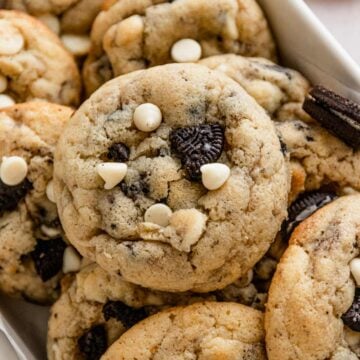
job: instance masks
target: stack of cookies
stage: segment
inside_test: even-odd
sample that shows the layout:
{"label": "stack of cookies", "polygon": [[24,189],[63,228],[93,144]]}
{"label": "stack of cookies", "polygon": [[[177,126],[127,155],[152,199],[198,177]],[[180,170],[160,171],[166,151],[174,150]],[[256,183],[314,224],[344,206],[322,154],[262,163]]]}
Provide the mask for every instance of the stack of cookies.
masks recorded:
{"label": "stack of cookies", "polygon": [[141,360],[160,359],[204,360],[297,359],[360,359],[360,171],[360,106],[318,85],[312,87],[299,72],[278,65],[276,47],[267,20],[255,0],[76,0],[46,1],[4,0],[0,6],[0,70],[0,288],[3,293],[43,305],[52,305],[49,322],[47,351],[49,360]]}

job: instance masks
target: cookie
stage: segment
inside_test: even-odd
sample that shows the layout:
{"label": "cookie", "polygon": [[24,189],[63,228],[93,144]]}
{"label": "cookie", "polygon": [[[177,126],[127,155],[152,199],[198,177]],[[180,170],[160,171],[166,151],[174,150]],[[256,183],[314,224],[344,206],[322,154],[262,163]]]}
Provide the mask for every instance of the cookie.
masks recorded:
{"label": "cookie", "polygon": [[63,257],[67,245],[63,238],[54,201],[52,190],[53,153],[57,140],[72,112],[70,108],[43,102],[35,102],[13,106],[0,112],[0,290],[8,295],[21,296],[28,300],[40,303],[51,303],[58,295],[58,284],[63,265]]}
{"label": "cookie", "polygon": [[234,303],[203,302],[184,307],[177,307],[163,311],[150,317],[131,328],[115,342],[103,356],[101,360],[126,359],[182,359],[186,358],[193,359],[227,359],[231,360],[252,359],[267,359],[264,344],[263,317],[262,312]]}
{"label": "cookie", "polygon": [[[114,274],[109,274],[95,264],[90,264],[77,273],[72,280],[68,279],[64,284],[64,290],[58,301],[52,306],[49,323],[48,342],[48,359],[72,360],[85,358],[98,359],[119,336],[138,322],[162,309],[175,305],[188,304],[206,299],[215,300],[215,295],[207,295],[202,297],[189,293],[176,294],[149,290],[127,282],[121,276]],[[99,343],[105,344],[103,348],[99,347],[97,354],[91,354],[84,345],[85,339],[95,333],[102,332],[103,336],[94,336],[100,339]]]}
{"label": "cookie", "polygon": [[[69,239],[84,256],[96,261],[109,272],[120,272],[125,280],[147,287],[165,291],[181,291],[192,290],[204,292],[223,288],[248,272],[265,253],[273,240],[286,214],[288,186],[288,169],[273,123],[260,106],[235,82],[222,74],[196,64],[171,64],[126,75],[110,81],[97,92],[76,112],[62,136],[57,147],[55,167],[55,194],[61,220]],[[129,150],[121,154],[118,162],[111,161],[115,144]]]}
{"label": "cookie", "polygon": [[275,59],[275,45],[266,20],[260,8],[254,0],[218,0],[210,2],[205,0],[152,1],[148,0],[110,1],[107,9],[100,14],[94,23],[92,34],[92,48],[84,68],[84,80],[88,95],[110,78],[133,71],[171,62],[193,62],[208,56],[227,53],[233,53],[249,56],[260,56],[271,59]]}
{"label": "cookie", "polygon": [[322,127],[315,123],[306,123],[297,120],[275,123],[281,140],[285,145],[290,158],[292,171],[292,187],[290,198],[293,201],[302,191],[308,191],[317,190],[325,186],[329,187],[338,194],[342,194],[356,191],[360,191],[360,152],[353,149]]}
{"label": "cookie", "polygon": [[0,108],[16,103],[25,102],[35,99],[41,99],[64,105],[78,105],[80,93],[80,77],[74,59],[63,47],[58,37],[39,21],[21,12],[4,10],[0,10]]}
{"label": "cookie", "polygon": [[286,120],[299,119],[309,122],[309,116],[301,109],[309,88],[309,82],[298,72],[291,69],[282,67],[264,58],[256,58],[244,57],[232,54],[227,54],[209,57],[199,61],[199,63],[212,69],[220,71],[224,73],[240,84],[268,113],[273,119],[281,121]]}
{"label": "cookie", "polygon": [[358,310],[356,303],[355,279],[359,275],[354,260],[358,262],[360,231],[360,195],[353,195],[341,198],[322,208],[296,228],[290,240],[290,244],[278,266],[271,285],[265,318],[266,343],[269,359],[358,359],[360,355],[360,334],[353,325],[357,318]]}
{"label": "cookie", "polygon": [[304,110],[321,124],[321,125],[341,139],[351,147],[357,150],[360,148],[360,105],[329,90],[321,86],[315,86],[310,92],[308,97],[304,103]]}
{"label": "cookie", "polygon": [[82,56],[88,53],[90,46],[90,39],[88,35],[92,24],[96,16],[101,10],[102,0],[67,0],[52,2],[41,0],[34,0],[30,1],[24,0],[5,0],[0,4],[0,8],[22,11],[27,13],[35,17],[49,27],[55,33],[60,36],[66,48],[75,56]]}

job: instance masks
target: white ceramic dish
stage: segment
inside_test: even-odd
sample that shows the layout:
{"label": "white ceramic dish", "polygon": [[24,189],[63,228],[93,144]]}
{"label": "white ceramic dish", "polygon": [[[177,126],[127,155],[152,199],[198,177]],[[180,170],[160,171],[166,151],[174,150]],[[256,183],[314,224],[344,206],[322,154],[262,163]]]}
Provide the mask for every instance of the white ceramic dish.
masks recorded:
{"label": "white ceramic dish", "polygon": [[[258,0],[268,17],[278,42],[282,60],[287,65],[299,70],[304,74],[315,84],[322,84],[331,88],[343,95],[360,102],[360,69],[357,65],[320,22],[302,0]],[[0,297],[0,360],[11,360],[15,359],[26,360],[39,360],[46,359],[45,345],[46,341],[46,321],[49,309],[19,301]],[[4,338],[1,332],[7,335],[9,342]],[[16,351],[17,355],[12,351],[11,347]]]}

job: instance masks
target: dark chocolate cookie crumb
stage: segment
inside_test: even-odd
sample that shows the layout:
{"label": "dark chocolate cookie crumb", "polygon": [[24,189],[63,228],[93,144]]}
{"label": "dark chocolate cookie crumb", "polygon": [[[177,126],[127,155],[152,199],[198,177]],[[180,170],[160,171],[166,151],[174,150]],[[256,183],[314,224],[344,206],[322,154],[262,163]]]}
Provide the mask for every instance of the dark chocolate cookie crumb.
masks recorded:
{"label": "dark chocolate cookie crumb", "polygon": [[102,325],[98,325],[93,327],[82,335],[78,340],[78,346],[80,351],[84,356],[86,360],[99,360],[106,350],[107,348],[107,337],[105,329]]}
{"label": "dark chocolate cookie crumb", "polygon": [[191,179],[197,180],[201,177],[200,167],[205,164],[215,162],[221,155],[224,144],[224,130],[219,124],[204,124],[201,125],[177,129],[172,131],[170,135],[170,141],[172,150],[179,156],[186,171]]}
{"label": "dark chocolate cookie crumb", "polygon": [[150,190],[148,184],[145,179],[141,179],[137,181],[130,184],[128,184],[124,181],[120,183],[120,187],[122,191],[125,195],[135,201],[138,196],[139,196],[148,194]]}
{"label": "dark chocolate cookie crumb", "polygon": [[55,238],[57,239],[43,240],[37,240],[37,244],[35,248],[31,253],[31,256],[35,264],[36,271],[43,281],[47,281],[58,273],[62,269],[63,261],[63,256],[66,245],[62,238]]}
{"label": "dark chocolate cookie crumb", "polygon": [[345,325],[346,325],[350,328],[355,331],[360,332],[360,288],[356,288],[354,300],[351,306],[347,311],[346,313],[342,315],[342,319]]}
{"label": "dark chocolate cookie crumb", "polygon": [[314,191],[312,192],[304,193],[292,204],[288,210],[288,219],[283,222],[281,229],[281,235],[283,239],[287,241],[290,237],[293,231],[297,225],[310,216],[319,209],[332,201],[337,198],[336,194],[330,192],[322,191]]}
{"label": "dark chocolate cookie crumb", "polygon": [[108,159],[118,162],[125,162],[129,160],[130,151],[128,147],[124,144],[120,142],[121,143],[116,143],[111,146],[108,150],[108,154],[107,155]]}
{"label": "dark chocolate cookie crumb", "polygon": [[107,322],[110,318],[114,318],[121,322],[126,329],[131,327],[148,316],[147,311],[143,308],[133,308],[128,306],[120,301],[108,301],[103,307],[103,314]]}
{"label": "dark chocolate cookie crumb", "polygon": [[5,184],[0,180],[0,213],[6,211],[10,211],[15,210],[18,204],[26,195],[28,191],[32,189],[32,183],[26,179],[18,185],[14,186],[9,186]]}

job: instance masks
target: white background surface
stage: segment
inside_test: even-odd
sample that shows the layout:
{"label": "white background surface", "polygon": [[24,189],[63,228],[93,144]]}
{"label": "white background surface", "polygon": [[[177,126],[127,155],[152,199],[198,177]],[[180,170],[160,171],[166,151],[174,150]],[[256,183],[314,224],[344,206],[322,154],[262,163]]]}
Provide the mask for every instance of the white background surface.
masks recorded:
{"label": "white background surface", "polygon": [[360,65],[360,0],[304,0],[312,9],[318,17],[330,31],[334,36],[343,46],[358,64]]}

